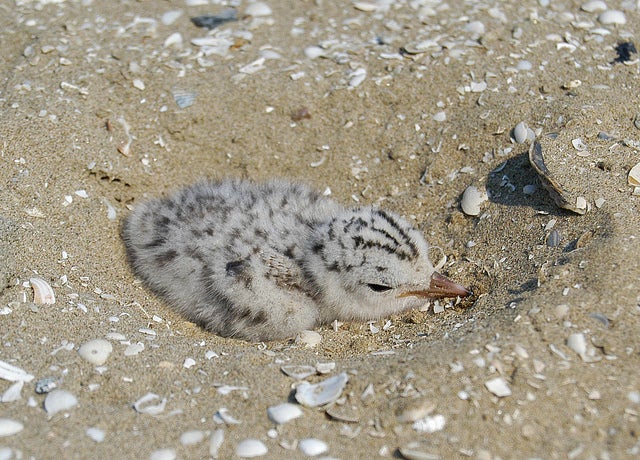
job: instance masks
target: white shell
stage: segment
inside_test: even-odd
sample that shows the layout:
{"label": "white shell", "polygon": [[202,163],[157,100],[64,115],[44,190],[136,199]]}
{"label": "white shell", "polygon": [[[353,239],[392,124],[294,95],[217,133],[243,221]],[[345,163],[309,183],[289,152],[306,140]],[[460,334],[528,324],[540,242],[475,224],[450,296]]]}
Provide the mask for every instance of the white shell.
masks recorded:
{"label": "white shell", "polygon": [[315,367],[318,374],[327,374],[331,372],[335,369],[337,363],[333,362],[318,362]]}
{"label": "white shell", "polygon": [[21,391],[23,387],[24,383],[23,381],[17,381],[10,386],[2,395],[0,398],[0,402],[12,402],[21,399]]}
{"label": "white shell", "polygon": [[156,394],[152,393],[148,393],[137,400],[133,405],[134,409],[139,413],[151,415],[157,415],[163,412],[166,404],[166,398],[164,398],[157,404],[155,405],[147,404],[151,401],[156,400],[161,398]]}
{"label": "white shell", "polygon": [[277,424],[281,424],[286,423],[303,415],[302,410],[296,405],[289,403],[285,403],[278,405],[269,407],[267,410],[267,414],[270,420]]}
{"label": "white shell", "polygon": [[317,371],[315,367],[306,365],[288,365],[281,367],[282,372],[288,376],[295,378],[297,380],[301,380],[312,375],[316,374]]}
{"label": "white shell", "polygon": [[513,134],[514,138],[517,143],[523,143],[527,141],[528,131],[528,126],[522,121],[517,124],[513,130]]}
{"label": "white shell", "polygon": [[308,407],[316,407],[324,405],[334,401],[339,398],[348,381],[348,375],[344,372],[335,376],[326,379],[316,384],[310,384],[306,382],[302,382],[296,389],[295,398],[301,404]]}
{"label": "white shell", "polygon": [[313,438],[306,438],[300,440],[298,446],[303,453],[308,456],[316,456],[324,453],[328,451],[328,445],[324,442],[320,440]]}
{"label": "white shell", "polygon": [[605,2],[601,0],[592,0],[585,3],[581,6],[581,10],[582,10],[586,12],[593,13],[597,11],[603,11],[607,9],[607,6]]}
{"label": "white shell", "polygon": [[22,369],[8,363],[4,361],[0,360],[0,378],[13,382],[20,381],[29,382],[35,377]]}
{"label": "white shell", "polygon": [[133,343],[127,346],[127,347],[124,352],[125,357],[126,356],[135,356],[145,349],[144,343],[140,342],[136,342],[138,343]]}
{"label": "white shell", "polygon": [[628,177],[628,181],[629,185],[636,186],[640,186],[640,163],[637,163],[629,172]]}
{"label": "white shell", "polygon": [[272,14],[272,10],[267,4],[259,2],[249,4],[244,13],[247,15],[257,17],[268,16]]}
{"label": "white shell", "polygon": [[417,431],[423,433],[433,433],[439,431],[443,429],[446,423],[446,418],[442,415],[439,414],[434,416],[427,416],[423,418],[417,420],[413,423],[412,427]]}
{"label": "white shell", "polygon": [[498,377],[485,382],[485,386],[488,390],[496,396],[501,397],[511,396],[511,390],[504,378]]}
{"label": "white shell", "polygon": [[55,295],[53,289],[46,281],[38,277],[30,278],[30,283],[33,289],[34,293],[34,298],[33,302],[36,304],[55,304]]}
{"label": "white shell", "polygon": [[462,197],[461,204],[462,209],[464,213],[471,216],[475,216],[479,215],[481,211],[480,206],[483,202],[487,201],[488,197],[486,191],[480,190],[474,186],[470,186],[465,189]]}
{"label": "white shell", "polygon": [[580,357],[584,359],[587,349],[587,343],[584,334],[580,333],[573,333],[568,337],[567,342],[567,346],[580,356]]}
{"label": "white shell", "polygon": [[97,366],[104,364],[108,358],[113,349],[112,344],[108,341],[104,339],[95,339],[87,342],[80,346],[78,353],[83,359]]}
{"label": "white shell", "polygon": [[218,411],[213,417],[214,422],[218,424],[224,424],[228,425],[239,424],[242,422],[241,421],[232,416],[229,412],[227,408],[222,407]]}
{"label": "white shell", "polygon": [[161,449],[154,451],[150,454],[149,460],[175,460],[177,457],[176,450],[169,448]]}
{"label": "white shell", "polygon": [[189,446],[197,444],[203,441],[205,436],[204,432],[199,430],[190,430],[182,433],[180,437],[180,441],[183,446]]}
{"label": "white shell", "polygon": [[98,442],[103,442],[105,438],[105,432],[102,430],[98,428],[92,427],[86,429],[85,433],[94,441],[100,443]]}
{"label": "white shell", "polygon": [[318,332],[309,330],[300,331],[296,337],[295,342],[299,344],[303,344],[307,348],[312,348],[319,344],[322,340],[322,336]]}
{"label": "white shell", "polygon": [[236,447],[236,455],[242,458],[251,458],[263,456],[267,454],[268,450],[265,444],[261,441],[256,439],[251,438],[241,441]]}
{"label": "white shell", "polygon": [[44,403],[44,408],[50,417],[59,412],[69,410],[78,404],[77,398],[71,393],[65,390],[57,389],[47,394]]}
{"label": "white shell", "polygon": [[617,10],[608,10],[601,13],[598,17],[598,21],[604,24],[612,24],[621,25],[626,24],[626,18],[625,14],[621,11]]}
{"label": "white shell", "polygon": [[5,418],[0,418],[0,437],[10,436],[16,434],[21,431],[22,431],[24,427],[22,423],[11,419]]}
{"label": "white shell", "polygon": [[216,429],[211,435],[209,442],[209,454],[213,459],[218,458],[218,452],[221,446],[224,441],[224,429]]}

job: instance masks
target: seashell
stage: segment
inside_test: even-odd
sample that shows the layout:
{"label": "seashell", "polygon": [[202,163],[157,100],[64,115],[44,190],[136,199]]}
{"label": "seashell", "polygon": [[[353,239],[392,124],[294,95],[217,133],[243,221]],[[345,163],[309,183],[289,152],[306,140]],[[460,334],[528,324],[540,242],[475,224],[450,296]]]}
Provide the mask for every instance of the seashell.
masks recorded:
{"label": "seashell", "polygon": [[19,381],[30,382],[35,377],[22,369],[0,360],[0,378],[6,380],[13,382]]}
{"label": "seashell", "polygon": [[511,396],[511,390],[508,384],[504,378],[500,377],[499,376],[484,383],[487,390],[496,396],[501,397]]}
{"label": "seashell", "polygon": [[357,1],[353,3],[354,8],[360,11],[367,12],[371,12],[376,11],[379,7],[376,3],[360,1]]}
{"label": "seashell", "polygon": [[78,404],[77,398],[71,393],[65,390],[60,389],[56,389],[47,394],[44,403],[44,408],[50,417],[59,412],[69,410]]}
{"label": "seashell", "polygon": [[312,59],[325,56],[325,50],[322,48],[318,46],[309,46],[304,49],[304,53],[307,58]]}
{"label": "seashell", "polygon": [[203,431],[197,430],[191,430],[182,433],[180,437],[180,443],[184,446],[189,446],[194,445],[200,443],[204,439],[205,435]]}
{"label": "seashell", "polygon": [[307,348],[312,348],[319,344],[322,340],[322,336],[318,332],[309,330],[303,330],[297,334],[295,339],[295,343],[302,344]]}
{"label": "seashell", "polygon": [[112,344],[108,341],[104,339],[95,339],[85,343],[78,348],[78,353],[82,358],[91,363],[98,366],[105,363],[113,349]]}
{"label": "seashell", "polygon": [[544,162],[541,144],[537,141],[532,143],[529,152],[529,160],[531,165],[538,175],[542,184],[556,204],[560,207],[574,212],[581,215],[585,214],[587,207],[586,200],[582,197],[575,197],[560,185],[551,174]]}
{"label": "seashell", "polygon": [[438,460],[441,458],[439,455],[431,454],[416,449],[418,448],[417,443],[410,443],[409,445],[399,448],[399,452],[405,460]]}
{"label": "seashell", "polygon": [[440,414],[433,416],[427,416],[416,421],[412,424],[412,428],[417,431],[423,433],[433,433],[442,430],[446,424],[446,420],[444,416]]}
{"label": "seashell", "polygon": [[295,419],[303,415],[303,413],[299,406],[289,403],[285,403],[269,407],[267,410],[267,414],[270,420],[277,424],[283,424]]}
{"label": "seashell", "polygon": [[5,418],[0,418],[0,437],[11,436],[18,433],[23,430],[24,426],[23,424],[17,421],[11,419]]}
{"label": "seashell", "polygon": [[163,449],[159,449],[151,453],[148,460],[176,460],[177,456],[175,449],[167,448]]}
{"label": "seashell", "polygon": [[198,93],[177,88],[173,88],[172,93],[174,99],[179,108],[185,108],[189,107],[194,104]]}
{"label": "seashell", "polygon": [[320,455],[328,451],[328,445],[324,442],[318,439],[312,438],[306,438],[300,440],[298,444],[299,449],[307,456],[315,456]]}
{"label": "seashell", "polygon": [[317,362],[315,368],[318,374],[327,374],[331,372],[335,369],[337,363],[333,362],[325,362],[323,363]]}
{"label": "seashell", "polygon": [[474,186],[470,186],[465,189],[461,201],[461,206],[464,213],[471,216],[475,216],[479,215],[481,211],[480,206],[482,203],[488,200],[488,196],[485,190],[480,190]]}
{"label": "seashell", "polygon": [[232,416],[229,412],[227,408],[222,407],[218,411],[213,417],[213,420],[218,424],[227,424],[225,425],[241,424],[241,421]]}
{"label": "seashell", "polygon": [[528,126],[522,121],[517,124],[513,130],[513,136],[516,142],[518,143],[522,143],[526,142],[528,133]]}
{"label": "seashell", "polygon": [[360,421],[360,417],[357,412],[356,408],[352,406],[351,408],[339,405],[330,405],[325,411],[326,414],[333,419],[345,423],[357,423]]}
{"label": "seashell", "polygon": [[606,3],[602,0],[591,0],[581,5],[580,9],[586,12],[593,13],[599,11],[603,11],[607,9],[607,7]]}
{"label": "seashell", "polygon": [[94,441],[99,443],[104,441],[105,437],[106,436],[104,431],[98,428],[92,427],[86,429],[85,433]]}
{"label": "seashell", "polygon": [[404,405],[397,415],[398,422],[403,423],[412,423],[429,415],[433,412],[436,406],[433,402],[426,400],[420,401],[411,401]]}
{"label": "seashell", "polygon": [[33,289],[34,293],[34,298],[33,302],[36,304],[55,304],[55,294],[52,287],[44,280],[38,277],[30,278],[30,283]]}
{"label": "seashell", "polygon": [[349,74],[348,79],[349,77],[349,86],[353,88],[358,87],[365,79],[367,75],[367,73],[366,69],[362,68],[358,68]]}
{"label": "seashell", "polygon": [[245,14],[251,16],[255,17],[259,17],[268,16],[272,14],[272,10],[267,4],[260,2],[249,4],[245,10]]}
{"label": "seashell", "polygon": [[626,24],[626,17],[623,11],[615,10],[606,10],[601,13],[598,17],[598,21],[606,25],[613,24],[618,25],[622,25]]}
{"label": "seashell", "polygon": [[316,374],[317,370],[316,367],[305,365],[288,365],[281,367],[281,371],[288,376],[295,378],[297,380],[302,380],[312,375]]}
{"label": "seashell", "polygon": [[582,152],[586,151],[588,147],[587,146],[581,138],[576,138],[571,140],[572,144],[572,145],[577,151]]}
{"label": "seashell", "polygon": [[158,404],[154,405],[148,404],[154,400],[158,400],[161,398],[156,394],[152,393],[148,393],[140,398],[133,404],[133,408],[139,413],[151,415],[153,416],[158,415],[163,412],[167,401],[164,397]]}
{"label": "seashell", "polygon": [[213,459],[218,458],[218,452],[224,441],[224,429],[216,429],[211,435],[209,442],[209,454]]}
{"label": "seashell", "polygon": [[295,399],[304,406],[311,407],[316,407],[325,405],[338,399],[342,393],[348,381],[348,375],[344,372],[326,379],[316,384],[311,384],[304,382],[297,386],[295,395]]}
{"label": "seashell", "polygon": [[556,247],[560,244],[561,238],[561,236],[559,232],[555,229],[553,229],[548,235],[546,243],[548,247]]}
{"label": "seashell", "polygon": [[16,381],[6,390],[4,392],[0,398],[0,402],[12,402],[21,399],[21,391],[24,385],[24,381]]}
{"label": "seashell", "polygon": [[267,454],[268,450],[265,444],[261,441],[253,438],[249,438],[242,441],[236,446],[236,455],[242,458],[251,458],[263,456]]}
{"label": "seashell", "polygon": [[583,359],[585,357],[587,349],[587,343],[584,334],[580,333],[572,333],[567,339],[567,346],[577,354]]}
{"label": "seashell", "polygon": [[127,347],[124,352],[125,357],[126,356],[135,356],[145,349],[144,343],[140,342],[136,342],[138,343],[133,343],[127,346]]}
{"label": "seashell", "polygon": [[638,163],[629,171],[628,176],[628,184],[633,186],[636,187],[640,186],[640,163]]}

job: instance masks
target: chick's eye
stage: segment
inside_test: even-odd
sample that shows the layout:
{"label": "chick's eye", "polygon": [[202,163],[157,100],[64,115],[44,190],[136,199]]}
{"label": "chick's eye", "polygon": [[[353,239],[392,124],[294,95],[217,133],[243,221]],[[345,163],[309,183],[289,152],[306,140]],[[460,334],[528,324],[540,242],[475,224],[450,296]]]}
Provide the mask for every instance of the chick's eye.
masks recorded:
{"label": "chick's eye", "polygon": [[384,292],[392,289],[393,288],[389,286],[372,283],[368,283],[367,285],[372,291],[377,292]]}

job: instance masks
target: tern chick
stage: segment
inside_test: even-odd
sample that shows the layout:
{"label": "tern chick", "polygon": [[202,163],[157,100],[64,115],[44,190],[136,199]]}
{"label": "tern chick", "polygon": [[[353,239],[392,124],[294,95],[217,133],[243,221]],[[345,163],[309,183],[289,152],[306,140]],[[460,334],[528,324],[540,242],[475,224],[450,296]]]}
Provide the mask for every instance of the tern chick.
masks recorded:
{"label": "tern chick", "polygon": [[121,232],[129,262],[134,272],[156,294],[188,319],[221,336],[257,341],[287,339],[301,331],[334,321],[373,320],[423,305],[426,298],[465,297],[471,292],[436,272],[428,256],[428,245],[420,232],[395,213],[372,207],[346,208],[301,184],[276,181],[261,183],[230,179],[219,181],[202,181],[168,196],[138,205],[124,220]]}

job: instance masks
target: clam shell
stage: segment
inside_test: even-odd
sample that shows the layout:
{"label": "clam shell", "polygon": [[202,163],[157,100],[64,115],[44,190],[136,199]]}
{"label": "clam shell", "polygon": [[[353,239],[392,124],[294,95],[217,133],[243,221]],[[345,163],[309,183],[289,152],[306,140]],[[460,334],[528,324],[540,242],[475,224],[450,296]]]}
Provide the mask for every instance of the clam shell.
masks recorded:
{"label": "clam shell", "polygon": [[316,407],[325,405],[338,399],[342,393],[348,381],[348,375],[344,372],[326,379],[316,384],[310,384],[306,382],[302,382],[296,389],[295,398],[298,402],[304,406],[311,407]]}
{"label": "clam shell", "polygon": [[34,293],[34,298],[33,302],[36,304],[55,304],[55,294],[52,287],[44,280],[38,277],[30,278],[30,283],[33,289]]}
{"label": "clam shell", "polygon": [[289,403],[285,403],[269,407],[267,410],[267,414],[270,420],[277,424],[283,424],[295,419],[303,415],[303,413],[299,406]]}
{"label": "clam shell", "polygon": [[160,400],[160,396],[156,394],[152,393],[148,393],[133,403],[133,408],[139,413],[151,415],[157,415],[163,412],[167,401],[166,398],[161,399],[161,400],[158,404],[154,405],[148,404],[154,400]]}
{"label": "clam shell", "polygon": [[242,441],[236,446],[236,455],[242,458],[251,458],[263,456],[267,454],[268,450],[265,444],[261,441],[257,439],[250,438]]}
{"label": "clam shell", "polygon": [[575,196],[560,185],[552,175],[545,164],[541,144],[536,141],[531,144],[529,151],[529,160],[531,165],[538,175],[542,184],[556,204],[560,207],[571,211],[581,215],[585,214],[587,209],[587,204],[585,199],[579,196]]}
{"label": "clam shell", "polygon": [[480,205],[488,199],[488,195],[485,191],[481,190],[474,186],[470,186],[465,189],[461,201],[461,207],[464,213],[471,216],[476,216],[480,214],[481,210]]}
{"label": "clam shell", "polygon": [[312,375],[316,374],[317,370],[316,367],[305,365],[287,365],[281,367],[281,371],[285,374],[297,380],[302,380]]}
{"label": "clam shell", "polygon": [[218,452],[224,441],[224,429],[216,429],[211,435],[209,442],[209,454],[213,459],[218,458]]}
{"label": "clam shell", "polygon": [[328,445],[324,442],[318,439],[312,438],[306,438],[300,440],[298,444],[299,449],[307,456],[316,456],[324,453],[328,451]]}

